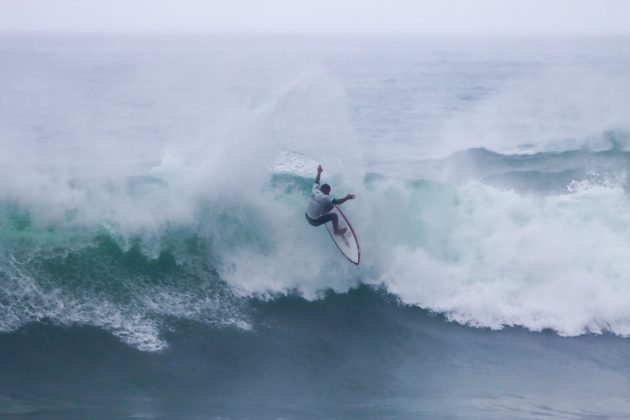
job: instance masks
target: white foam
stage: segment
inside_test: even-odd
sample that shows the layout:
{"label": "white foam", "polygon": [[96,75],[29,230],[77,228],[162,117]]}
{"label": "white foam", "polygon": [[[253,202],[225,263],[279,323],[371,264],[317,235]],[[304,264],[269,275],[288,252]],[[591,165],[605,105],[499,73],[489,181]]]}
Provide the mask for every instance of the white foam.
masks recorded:
{"label": "white foam", "polygon": [[519,325],[537,331],[547,328],[553,329],[563,335],[574,335],[590,332],[610,331],[622,335],[630,334],[630,249],[630,205],[621,187],[591,185],[580,188],[567,195],[542,197],[523,195],[478,184],[468,184],[458,190],[457,203],[445,212],[446,221],[420,218],[420,222],[439,229],[428,228],[424,235],[439,237],[442,246],[428,245],[430,238],[426,238],[424,246],[395,246],[391,253],[391,263],[378,278],[406,302],[447,314],[453,320],[471,325],[498,328],[508,325]]}

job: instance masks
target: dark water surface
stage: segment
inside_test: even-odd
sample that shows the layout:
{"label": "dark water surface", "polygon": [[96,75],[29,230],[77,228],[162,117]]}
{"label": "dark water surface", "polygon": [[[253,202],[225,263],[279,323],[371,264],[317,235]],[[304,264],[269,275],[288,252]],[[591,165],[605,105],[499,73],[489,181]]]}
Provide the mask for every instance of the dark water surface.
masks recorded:
{"label": "dark water surface", "polygon": [[270,302],[250,301],[249,309],[258,319],[251,331],[183,323],[166,336],[171,346],[158,354],[136,351],[100,329],[84,327],[59,327],[43,324],[31,325],[13,333],[0,335],[0,414],[17,418],[226,418],[242,419],[273,418],[499,418],[511,417],[558,418],[623,417],[630,409],[627,392],[630,387],[630,345],[626,339],[606,335],[563,338],[551,332],[531,333],[515,327],[499,331],[467,328],[413,307],[401,305],[394,296],[365,286],[343,294],[330,294],[320,301],[309,302],[297,297],[284,297]]}

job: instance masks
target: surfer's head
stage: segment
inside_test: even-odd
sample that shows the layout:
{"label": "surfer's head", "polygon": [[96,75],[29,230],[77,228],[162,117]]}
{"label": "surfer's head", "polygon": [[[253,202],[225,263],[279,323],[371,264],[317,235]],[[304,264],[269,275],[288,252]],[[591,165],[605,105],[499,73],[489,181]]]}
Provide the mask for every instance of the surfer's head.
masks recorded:
{"label": "surfer's head", "polygon": [[322,184],[320,188],[320,189],[324,194],[328,195],[330,193],[331,189],[330,185],[326,184]]}

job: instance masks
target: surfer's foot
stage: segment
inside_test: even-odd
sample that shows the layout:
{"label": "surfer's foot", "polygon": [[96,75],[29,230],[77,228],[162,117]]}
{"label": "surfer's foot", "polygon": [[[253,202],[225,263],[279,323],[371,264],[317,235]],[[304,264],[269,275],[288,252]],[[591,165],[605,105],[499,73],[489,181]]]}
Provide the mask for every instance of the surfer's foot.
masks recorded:
{"label": "surfer's foot", "polygon": [[343,228],[339,229],[336,229],[334,233],[337,235],[342,235],[346,233],[347,229],[348,228]]}

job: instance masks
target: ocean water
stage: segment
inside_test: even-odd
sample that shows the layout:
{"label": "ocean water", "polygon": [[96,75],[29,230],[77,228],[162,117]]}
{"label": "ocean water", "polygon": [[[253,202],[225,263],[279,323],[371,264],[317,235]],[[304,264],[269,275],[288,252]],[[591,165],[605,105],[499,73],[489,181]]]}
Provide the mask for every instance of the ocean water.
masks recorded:
{"label": "ocean water", "polygon": [[[0,34],[0,417],[11,418],[301,419],[316,418],[624,418],[630,417],[630,113],[630,42],[624,38],[292,36],[62,35]],[[356,268],[340,255],[325,231],[306,225],[302,212],[319,162],[335,194],[355,193],[358,198],[343,205],[361,241],[362,263]]]}

